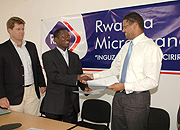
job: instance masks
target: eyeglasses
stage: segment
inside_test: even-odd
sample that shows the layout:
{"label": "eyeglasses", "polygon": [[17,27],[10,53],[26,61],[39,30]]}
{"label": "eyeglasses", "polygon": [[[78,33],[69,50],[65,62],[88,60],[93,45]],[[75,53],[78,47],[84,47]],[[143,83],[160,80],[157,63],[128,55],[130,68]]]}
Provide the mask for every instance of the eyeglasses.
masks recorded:
{"label": "eyeglasses", "polygon": [[61,35],[62,38],[71,38],[71,36],[69,35],[67,36]]}
{"label": "eyeglasses", "polygon": [[125,26],[123,26],[123,30],[124,29],[128,26],[133,24],[131,23]]}

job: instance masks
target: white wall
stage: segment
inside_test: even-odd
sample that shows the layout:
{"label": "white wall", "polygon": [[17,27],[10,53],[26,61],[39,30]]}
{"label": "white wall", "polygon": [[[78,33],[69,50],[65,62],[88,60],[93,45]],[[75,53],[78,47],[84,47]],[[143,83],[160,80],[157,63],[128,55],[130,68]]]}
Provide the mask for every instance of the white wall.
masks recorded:
{"label": "white wall", "polygon": [[[26,21],[26,30],[25,39],[35,42],[39,51],[39,54],[41,54],[40,31],[41,33],[41,19],[44,19],[53,17],[69,15],[76,14],[86,13],[111,9],[126,7],[142,5],[170,1],[170,0],[132,0],[79,0],[5,0],[0,0],[0,29],[1,33],[0,38],[0,44],[9,38],[9,36],[6,30],[6,23],[8,19],[12,16],[18,16],[22,18]],[[171,122],[171,126],[170,130],[177,130],[176,117],[177,111],[180,100],[179,101],[180,93],[180,77],[176,75],[161,75],[160,80],[160,84],[158,88],[152,91],[152,98],[151,102],[152,106],[159,107],[166,109],[170,114]],[[88,98],[100,98],[106,100],[111,103],[113,96],[114,92],[108,89],[105,93],[98,95],[90,96],[86,97],[84,96],[80,96],[81,102]]]}

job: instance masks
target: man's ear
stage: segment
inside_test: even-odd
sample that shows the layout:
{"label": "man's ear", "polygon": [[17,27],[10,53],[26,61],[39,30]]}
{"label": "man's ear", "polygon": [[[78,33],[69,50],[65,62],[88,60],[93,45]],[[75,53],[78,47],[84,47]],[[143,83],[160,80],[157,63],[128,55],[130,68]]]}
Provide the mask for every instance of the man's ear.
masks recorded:
{"label": "man's ear", "polygon": [[55,43],[57,41],[57,37],[55,37],[54,39]]}
{"label": "man's ear", "polygon": [[9,27],[7,30],[10,35],[12,30],[10,28]]}
{"label": "man's ear", "polygon": [[135,29],[139,26],[138,25],[135,21],[133,24],[133,28]]}

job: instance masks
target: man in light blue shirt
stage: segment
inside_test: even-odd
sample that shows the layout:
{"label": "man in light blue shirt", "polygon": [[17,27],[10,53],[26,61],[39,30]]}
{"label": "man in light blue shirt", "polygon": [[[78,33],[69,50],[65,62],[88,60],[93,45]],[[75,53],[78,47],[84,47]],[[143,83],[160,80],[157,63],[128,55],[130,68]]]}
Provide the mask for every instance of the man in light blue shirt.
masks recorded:
{"label": "man in light blue shirt", "polygon": [[[112,63],[111,68],[107,70],[98,73],[92,74],[84,74],[80,77],[87,79],[87,78],[91,79],[95,79],[102,78],[114,75],[119,77],[119,83],[112,84],[107,88],[113,90],[116,92],[114,96],[112,107],[112,130],[147,130],[147,122],[149,113],[150,101],[150,94],[149,90],[154,88],[158,86],[159,78],[161,67],[163,54],[159,46],[151,39],[145,36],[144,31],[144,20],[139,14],[135,12],[131,12],[124,17],[123,22],[123,31],[127,40],[128,40],[121,49]],[[133,43],[131,55],[129,61],[127,68],[126,76],[122,77],[122,71],[126,55],[131,42]],[[125,79],[125,82],[121,82],[121,78],[126,78]]]}

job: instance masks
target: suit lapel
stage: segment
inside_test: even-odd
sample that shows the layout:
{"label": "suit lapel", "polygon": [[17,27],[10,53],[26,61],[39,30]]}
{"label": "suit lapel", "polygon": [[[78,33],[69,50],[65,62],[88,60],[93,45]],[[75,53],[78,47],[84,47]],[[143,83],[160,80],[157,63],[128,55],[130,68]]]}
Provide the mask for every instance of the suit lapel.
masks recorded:
{"label": "suit lapel", "polygon": [[59,63],[62,64],[62,65],[67,67],[68,69],[68,66],[62,54],[60,53],[62,52],[58,52],[60,51],[56,48],[54,49],[55,51],[55,55],[57,59],[57,62],[61,62]]}
{"label": "suit lapel", "polygon": [[73,58],[72,57],[72,56],[69,50],[68,51],[69,64],[69,67],[71,67]]}
{"label": "suit lapel", "polygon": [[9,54],[10,52],[14,58],[18,61],[18,63],[22,64],[22,62],[19,56],[19,55],[16,50],[12,42],[9,40],[7,44],[9,50]]}

